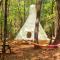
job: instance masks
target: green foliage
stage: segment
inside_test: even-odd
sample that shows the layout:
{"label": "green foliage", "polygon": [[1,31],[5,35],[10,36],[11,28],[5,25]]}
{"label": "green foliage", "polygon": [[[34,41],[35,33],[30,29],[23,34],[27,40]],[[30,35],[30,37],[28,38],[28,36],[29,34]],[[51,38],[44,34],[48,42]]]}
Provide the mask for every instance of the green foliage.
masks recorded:
{"label": "green foliage", "polygon": [[18,33],[20,29],[23,25],[28,16],[29,12],[29,6],[32,4],[36,3],[36,0],[31,0],[33,1],[29,0],[28,1],[26,0],[12,0],[8,2],[9,6],[8,5],[9,9],[8,22],[8,32],[12,33],[13,37],[17,34],[15,33]]}
{"label": "green foliage", "polygon": [[[55,10],[56,6],[55,2],[52,0],[43,0],[42,8],[41,13],[41,19],[40,20],[42,25],[44,29],[48,34],[52,33],[52,29],[54,21],[54,19],[56,16]],[[52,2],[53,2],[53,3],[52,4]]]}
{"label": "green foliage", "polygon": [[[18,33],[20,29],[23,25],[27,18],[29,14],[29,6],[32,4],[36,4],[36,0],[8,0],[8,19],[7,23],[8,21],[7,26],[7,32],[13,34],[10,36],[14,36],[13,37]],[[55,15],[56,17],[55,9],[56,5],[54,1],[52,0],[46,0],[42,0],[43,4],[42,2],[41,15],[40,21],[43,27],[46,32],[50,33],[50,29],[51,29],[54,21]],[[3,21],[4,17],[3,19],[3,13],[1,13],[2,10],[0,9],[0,25],[2,20],[2,23],[3,23],[4,19]],[[52,5],[52,1],[54,2],[53,6]],[[51,8],[53,7],[53,9]],[[53,14],[52,12],[53,11]],[[3,24],[2,24],[2,25],[3,25]]]}

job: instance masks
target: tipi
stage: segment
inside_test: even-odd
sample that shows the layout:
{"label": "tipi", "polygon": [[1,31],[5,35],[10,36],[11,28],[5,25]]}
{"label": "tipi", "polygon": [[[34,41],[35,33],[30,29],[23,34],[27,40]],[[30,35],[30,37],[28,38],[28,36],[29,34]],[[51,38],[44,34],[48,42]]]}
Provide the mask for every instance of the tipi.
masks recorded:
{"label": "tipi", "polygon": [[[30,8],[29,15],[25,23],[21,29],[20,30],[15,39],[16,40],[34,40],[34,32],[36,19],[36,10],[35,5],[31,5]],[[39,28],[38,39],[41,40],[49,40],[47,37],[47,36],[40,23],[39,24]],[[27,36],[29,32],[30,36],[27,37]]]}

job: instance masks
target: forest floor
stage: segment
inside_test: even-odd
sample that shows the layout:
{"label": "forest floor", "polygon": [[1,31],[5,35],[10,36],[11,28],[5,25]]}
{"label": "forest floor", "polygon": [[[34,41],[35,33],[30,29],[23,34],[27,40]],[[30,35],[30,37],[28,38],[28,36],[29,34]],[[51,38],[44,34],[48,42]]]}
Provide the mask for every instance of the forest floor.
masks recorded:
{"label": "forest floor", "polygon": [[[27,44],[21,44],[18,42],[17,44],[16,42],[14,43],[9,44],[11,45],[11,49],[13,53],[9,54],[5,54],[3,57],[3,54],[0,54],[0,60],[56,60],[60,60],[60,48],[52,49],[50,49],[46,48],[48,49],[42,48],[36,49],[35,50],[34,45],[29,44],[31,45]],[[4,58],[5,59],[3,59],[3,58]]]}

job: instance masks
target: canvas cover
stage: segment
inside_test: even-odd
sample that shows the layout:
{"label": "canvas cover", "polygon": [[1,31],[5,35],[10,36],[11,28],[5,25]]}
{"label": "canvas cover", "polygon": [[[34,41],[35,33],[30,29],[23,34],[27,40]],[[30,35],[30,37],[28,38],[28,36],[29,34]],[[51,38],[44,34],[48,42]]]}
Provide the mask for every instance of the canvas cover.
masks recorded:
{"label": "canvas cover", "polygon": [[[35,5],[31,5],[30,8],[29,15],[25,23],[20,30],[15,39],[16,40],[34,40],[34,32],[36,19],[36,10]],[[39,28],[38,39],[41,40],[49,40],[47,36],[40,23],[39,24]],[[31,32],[31,37],[29,38],[27,38],[27,33],[30,32]]]}

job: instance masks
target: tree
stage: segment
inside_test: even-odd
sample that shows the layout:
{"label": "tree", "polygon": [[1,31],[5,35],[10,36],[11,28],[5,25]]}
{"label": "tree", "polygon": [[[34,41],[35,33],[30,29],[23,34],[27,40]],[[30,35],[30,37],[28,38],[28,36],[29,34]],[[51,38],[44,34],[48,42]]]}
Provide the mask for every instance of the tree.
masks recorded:
{"label": "tree", "polygon": [[57,44],[60,43],[60,0],[56,0],[57,5],[58,17],[58,23],[57,21],[58,25],[57,31],[56,38],[53,44]]}
{"label": "tree", "polygon": [[40,43],[38,41],[38,37],[39,27],[39,23],[41,11],[41,8],[42,0],[37,0],[36,3],[36,15],[37,13],[36,20],[35,27],[34,38],[36,43]]}

